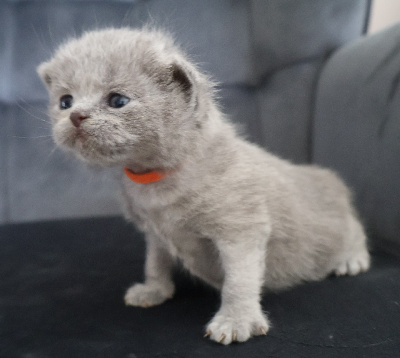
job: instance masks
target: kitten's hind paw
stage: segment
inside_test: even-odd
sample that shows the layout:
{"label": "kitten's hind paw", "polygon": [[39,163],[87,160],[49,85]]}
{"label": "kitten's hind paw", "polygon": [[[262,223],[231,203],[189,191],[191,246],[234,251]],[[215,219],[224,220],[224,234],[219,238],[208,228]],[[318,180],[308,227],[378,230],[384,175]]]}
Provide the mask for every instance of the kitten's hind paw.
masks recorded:
{"label": "kitten's hind paw", "polygon": [[364,252],[357,255],[346,260],[343,260],[333,272],[338,276],[349,275],[353,276],[358,274],[362,272],[366,272],[370,266],[370,257],[368,252]]}

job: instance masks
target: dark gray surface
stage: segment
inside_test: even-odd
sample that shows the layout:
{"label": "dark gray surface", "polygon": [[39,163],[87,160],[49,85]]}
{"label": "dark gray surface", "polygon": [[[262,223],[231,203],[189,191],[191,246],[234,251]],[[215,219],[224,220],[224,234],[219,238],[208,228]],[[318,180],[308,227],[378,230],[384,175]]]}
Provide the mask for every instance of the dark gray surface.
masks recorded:
{"label": "dark gray surface", "polygon": [[159,306],[145,309],[124,306],[123,295],[129,284],[143,279],[144,242],[142,236],[120,219],[109,218],[0,226],[0,309],[0,356],[7,358],[189,358],[232,358],[286,357],[329,358],[394,358],[399,356],[400,346],[399,332],[400,328],[400,260],[386,255],[374,254],[372,269],[367,273],[352,277],[329,278],[321,282],[306,284],[285,292],[263,296],[262,305],[273,325],[267,336],[253,338],[247,342],[226,347],[204,338],[204,327],[219,307],[219,294],[181,272],[177,276],[177,291],[174,298]]}
{"label": "dark gray surface", "polygon": [[370,236],[377,237],[400,244],[400,81],[400,24],[381,33],[362,39],[344,48],[332,57],[325,67],[320,80],[316,105],[314,136],[314,152],[313,159],[318,163],[336,169],[354,190],[356,201],[362,216],[369,229]]}
{"label": "dark gray surface", "polygon": [[365,0],[283,0],[275,1],[253,0],[139,0],[135,1],[111,0],[60,1],[42,0],[0,1],[0,106],[7,109],[1,112],[0,133],[2,140],[0,156],[0,223],[38,220],[50,218],[93,216],[120,212],[113,193],[115,188],[109,179],[113,174],[94,171],[56,151],[50,155],[53,147],[50,140],[35,137],[50,134],[47,125],[34,117],[45,118],[47,94],[35,71],[37,65],[49,57],[55,48],[68,37],[89,29],[110,26],[139,26],[149,22],[172,31],[182,46],[199,66],[220,82],[223,108],[251,139],[286,158],[303,163],[310,160],[311,130],[315,84],[324,61],[336,48],[359,37],[363,29],[369,2]]}

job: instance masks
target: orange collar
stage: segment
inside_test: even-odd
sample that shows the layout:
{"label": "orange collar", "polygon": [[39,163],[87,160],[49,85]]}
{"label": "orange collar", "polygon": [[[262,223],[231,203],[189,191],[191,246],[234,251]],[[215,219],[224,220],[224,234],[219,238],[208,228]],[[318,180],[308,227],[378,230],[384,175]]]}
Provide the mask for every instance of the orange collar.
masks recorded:
{"label": "orange collar", "polygon": [[168,172],[164,172],[154,171],[142,174],[137,174],[133,172],[129,169],[124,167],[124,171],[128,178],[136,183],[145,184],[156,182],[161,180],[166,177],[169,173]]}

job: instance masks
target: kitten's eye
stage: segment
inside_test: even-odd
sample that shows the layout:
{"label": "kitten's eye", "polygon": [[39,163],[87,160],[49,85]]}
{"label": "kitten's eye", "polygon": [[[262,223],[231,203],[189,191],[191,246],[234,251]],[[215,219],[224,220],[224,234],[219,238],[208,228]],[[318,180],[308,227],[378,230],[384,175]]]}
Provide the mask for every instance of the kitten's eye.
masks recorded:
{"label": "kitten's eye", "polygon": [[129,98],[117,93],[111,93],[108,99],[108,105],[113,108],[120,108],[126,105],[130,100],[130,98]]}
{"label": "kitten's eye", "polygon": [[73,97],[70,95],[63,95],[60,99],[60,109],[64,110],[67,109],[71,108],[72,106],[73,101]]}

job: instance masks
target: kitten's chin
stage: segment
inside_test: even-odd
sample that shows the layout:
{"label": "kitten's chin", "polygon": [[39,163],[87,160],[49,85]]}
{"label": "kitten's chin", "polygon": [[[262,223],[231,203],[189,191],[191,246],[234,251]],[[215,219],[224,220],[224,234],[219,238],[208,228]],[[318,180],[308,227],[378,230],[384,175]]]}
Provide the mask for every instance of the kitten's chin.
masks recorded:
{"label": "kitten's chin", "polygon": [[104,155],[91,151],[89,152],[78,150],[76,148],[62,147],[67,151],[71,153],[80,160],[91,166],[95,166],[105,168],[109,168],[118,166],[122,166],[126,159],[118,155]]}
{"label": "kitten's chin", "polygon": [[122,161],[111,158],[105,158],[90,156],[85,156],[80,153],[75,153],[75,154],[79,159],[92,166],[96,166],[104,168],[110,168],[120,166],[122,166]]}
{"label": "kitten's chin", "polygon": [[126,161],[127,157],[124,150],[120,146],[113,148],[97,142],[94,136],[87,132],[67,129],[69,130],[57,131],[56,129],[53,133],[54,140],[57,145],[65,151],[73,154],[74,156],[88,164],[103,167],[111,167],[120,166]]}

